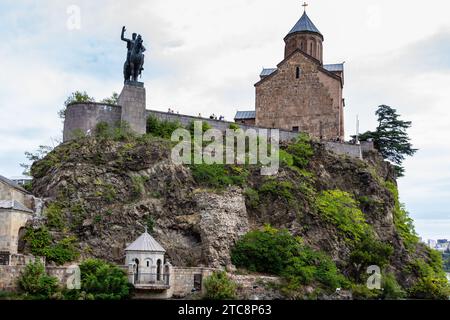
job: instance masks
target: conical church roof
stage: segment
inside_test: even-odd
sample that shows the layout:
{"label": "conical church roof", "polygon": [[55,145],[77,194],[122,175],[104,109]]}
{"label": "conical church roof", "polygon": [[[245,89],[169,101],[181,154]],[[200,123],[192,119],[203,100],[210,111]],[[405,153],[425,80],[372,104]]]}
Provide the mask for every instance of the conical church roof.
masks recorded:
{"label": "conical church roof", "polygon": [[135,251],[156,252],[160,252],[164,253],[166,251],[165,250],[146,230],[142,235],[125,249],[125,251]]}
{"label": "conical church roof", "polygon": [[323,37],[323,36],[307,15],[305,11],[302,16],[288,34],[288,35],[299,32],[310,32],[317,33]]}

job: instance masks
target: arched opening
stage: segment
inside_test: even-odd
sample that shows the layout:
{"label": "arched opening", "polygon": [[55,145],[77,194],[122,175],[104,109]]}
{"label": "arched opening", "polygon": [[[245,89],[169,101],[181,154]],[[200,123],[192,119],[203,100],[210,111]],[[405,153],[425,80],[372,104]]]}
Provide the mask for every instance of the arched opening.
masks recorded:
{"label": "arched opening", "polygon": [[299,68],[297,65],[296,70],[296,79],[299,79],[301,74],[300,66]]}
{"label": "arched opening", "polygon": [[157,281],[160,281],[161,279],[161,265],[162,263],[160,259],[158,259],[157,262]]}
{"label": "arched opening", "polygon": [[19,254],[23,254],[24,252],[26,242],[25,242],[24,238],[26,233],[26,229],[25,227],[21,227],[18,232],[18,245],[17,250]]}
{"label": "arched opening", "polygon": [[135,283],[139,283],[139,259],[135,258],[134,260],[135,264],[135,271],[134,275],[135,279]]}

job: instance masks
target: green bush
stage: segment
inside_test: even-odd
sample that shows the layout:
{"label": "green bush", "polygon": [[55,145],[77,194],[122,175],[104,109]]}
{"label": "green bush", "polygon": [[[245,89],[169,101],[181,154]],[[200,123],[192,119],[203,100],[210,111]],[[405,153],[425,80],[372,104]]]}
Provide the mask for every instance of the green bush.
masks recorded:
{"label": "green bush", "polygon": [[395,200],[394,213],[393,211],[394,218],[394,222],[397,231],[404,242],[407,248],[413,249],[419,241],[419,239],[415,231],[413,223],[413,219],[410,218],[408,213],[405,209],[403,204],[400,203],[399,198],[399,194],[397,186],[393,182],[387,181],[385,184],[386,188],[390,191]]}
{"label": "green bush", "polygon": [[53,243],[53,239],[47,228],[43,227],[38,229],[29,228],[26,233],[24,239],[28,244],[33,255],[46,257],[47,261],[52,261],[59,265],[78,259],[79,253],[75,246],[76,238],[74,237],[67,237],[59,242]]}
{"label": "green bush", "polygon": [[274,197],[280,197],[284,199],[289,202],[295,201],[295,197],[293,193],[295,190],[295,188],[291,181],[279,181],[271,179],[270,179],[264,183],[259,189],[260,194],[269,194],[273,196]]}
{"label": "green bush", "polygon": [[403,289],[398,283],[394,275],[392,274],[387,274],[383,276],[383,292],[382,297],[387,300],[394,300],[401,299],[406,297],[406,293]]}
{"label": "green bush", "polygon": [[99,122],[96,126],[94,130],[95,137],[102,140],[124,141],[128,141],[135,137],[128,123],[123,121],[119,121],[119,122],[112,126],[106,122]]}
{"label": "green bush", "polygon": [[244,183],[248,174],[247,170],[238,170],[239,167],[228,166],[224,165],[216,164],[196,164],[190,166],[192,174],[194,178],[197,183],[206,185],[210,187],[217,188],[221,188],[226,187],[230,185],[237,185],[242,186]]}
{"label": "green bush", "polygon": [[81,278],[81,290],[96,300],[119,300],[129,297],[130,291],[130,286],[127,279],[126,273],[118,267],[101,260],[89,259],[80,264]]}
{"label": "green bush", "polygon": [[162,121],[155,117],[156,116],[151,115],[147,120],[147,133],[148,133],[154,136],[161,137],[165,139],[171,139],[172,133],[177,129],[182,127],[181,123],[177,121],[176,122],[172,121]]}
{"label": "green bush", "polygon": [[229,129],[233,130],[237,130],[241,128],[240,127],[239,125],[235,123],[231,123],[229,126]]}
{"label": "green bush", "polygon": [[329,191],[324,191],[319,194],[316,200],[316,206],[322,219],[336,226],[339,231],[340,231],[347,241],[355,243],[360,242],[365,237],[370,234],[372,230],[370,226],[366,223],[364,214],[362,212],[359,208],[357,203],[350,194],[347,193],[340,190],[327,190]]}
{"label": "green bush", "polygon": [[447,300],[450,295],[450,287],[444,271],[443,272],[442,258],[439,252],[429,249],[429,254],[430,260],[428,263],[422,259],[417,259],[415,260],[407,266],[406,271],[417,276],[417,281],[409,289],[409,293],[410,297],[420,299]]}
{"label": "green bush", "polygon": [[379,241],[370,236],[365,236],[362,241],[357,244],[353,250],[350,256],[350,263],[361,266],[360,268],[364,269],[372,265],[376,265],[382,268],[389,264],[390,258],[394,252],[394,249],[392,245],[385,243]]}
{"label": "green bush", "polygon": [[62,211],[62,207],[59,203],[55,202],[52,202],[44,211],[44,215],[46,216],[47,220],[47,226],[54,229],[59,230],[61,230],[64,226],[64,219]]}
{"label": "green bush", "polygon": [[228,278],[226,272],[214,272],[212,275],[205,279],[205,284],[204,282],[205,289],[205,293],[204,298],[210,300],[231,300],[236,298],[236,284]]}
{"label": "green bush", "polygon": [[151,233],[153,232],[155,224],[155,222],[152,216],[148,216],[146,220],[146,224],[148,232]]}
{"label": "green bush", "polygon": [[296,141],[288,146],[286,150],[288,153],[292,155],[293,159],[293,165],[299,168],[305,168],[308,164],[311,158],[314,154],[314,150],[311,143],[309,136],[305,133],[301,133],[298,137]]}
{"label": "green bush", "polygon": [[[206,121],[202,121],[202,133],[204,133],[210,129],[212,129],[211,125],[207,122]],[[188,129],[193,137],[194,135],[195,122],[193,120],[192,123],[191,121],[187,127],[187,131]],[[196,121],[200,121],[202,120],[198,120]]]}
{"label": "green bush", "polygon": [[57,291],[58,287],[58,279],[54,277],[51,277],[46,274],[44,265],[37,261],[33,263],[30,263],[26,266],[24,271],[21,275],[19,279],[19,283],[22,290],[31,295],[37,298],[46,299],[50,298]]}
{"label": "green bush", "polygon": [[246,188],[244,192],[249,207],[253,208],[257,208],[259,205],[260,203],[259,192],[251,188]]}
{"label": "green bush", "polygon": [[442,277],[425,276],[418,279],[418,281],[410,288],[409,292],[410,296],[417,299],[438,300],[448,300],[450,295],[449,283],[447,279]]}
{"label": "green bush", "polygon": [[246,268],[248,271],[269,273],[283,276],[287,281],[287,290],[296,290],[302,285],[313,283],[319,283],[327,288],[335,290],[338,286],[346,286],[346,280],[339,272],[334,262],[327,256],[323,253],[315,251],[307,246],[303,245],[301,239],[294,237],[286,230],[279,230],[266,226],[263,231],[252,231],[243,236],[236,244],[231,253],[232,262],[238,267]]}

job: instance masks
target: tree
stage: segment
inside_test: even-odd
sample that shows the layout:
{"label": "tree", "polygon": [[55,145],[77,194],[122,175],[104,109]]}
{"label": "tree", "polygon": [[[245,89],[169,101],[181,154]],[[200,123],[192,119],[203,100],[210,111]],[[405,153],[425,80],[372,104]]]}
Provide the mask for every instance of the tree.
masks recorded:
{"label": "tree", "polygon": [[118,104],[119,94],[115,92],[113,92],[112,96],[104,99],[100,102],[102,103],[114,105],[116,105]]}
{"label": "tree", "polygon": [[[37,161],[41,160],[46,157],[48,153],[52,151],[54,149],[50,146],[40,145],[39,148],[34,152],[35,153],[26,151],[25,154],[26,157],[31,163],[32,164]],[[26,163],[21,163],[20,165],[24,170],[23,174],[29,176],[30,176],[30,173],[31,165]]]}
{"label": "tree", "polygon": [[80,264],[81,276],[81,289],[89,295],[96,300],[119,300],[128,298],[130,294],[130,286],[125,271],[116,266],[101,260],[93,259],[89,259]]}
{"label": "tree", "polygon": [[49,276],[46,274],[44,265],[37,261],[27,264],[24,271],[21,275],[19,279],[19,283],[21,288],[27,293],[37,298],[47,299],[51,297],[57,290],[58,286],[58,279],[54,277]]}
{"label": "tree", "polygon": [[71,104],[76,102],[80,103],[87,102],[95,102],[94,98],[89,96],[86,91],[80,92],[82,91],[75,91],[68,97],[64,103],[64,108],[59,111],[58,114],[61,119],[65,119],[66,112],[67,106]]}
{"label": "tree", "polygon": [[404,175],[404,169],[401,165],[406,156],[413,156],[418,150],[413,148],[406,130],[411,127],[411,121],[405,121],[401,120],[397,110],[387,105],[380,105],[375,113],[378,118],[378,126],[375,131],[368,131],[360,136],[360,141],[366,141],[371,138],[374,142],[374,145],[384,158],[394,163],[399,177]]}

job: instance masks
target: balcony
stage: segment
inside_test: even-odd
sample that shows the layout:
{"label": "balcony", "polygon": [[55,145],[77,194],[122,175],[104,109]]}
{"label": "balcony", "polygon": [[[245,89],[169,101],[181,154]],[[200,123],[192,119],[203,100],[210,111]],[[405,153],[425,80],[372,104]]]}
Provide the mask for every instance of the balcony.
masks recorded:
{"label": "balcony", "polygon": [[136,289],[145,290],[166,290],[170,288],[170,274],[145,273],[132,274],[133,280],[133,284]]}

